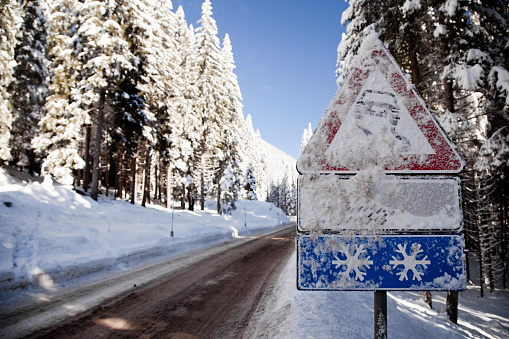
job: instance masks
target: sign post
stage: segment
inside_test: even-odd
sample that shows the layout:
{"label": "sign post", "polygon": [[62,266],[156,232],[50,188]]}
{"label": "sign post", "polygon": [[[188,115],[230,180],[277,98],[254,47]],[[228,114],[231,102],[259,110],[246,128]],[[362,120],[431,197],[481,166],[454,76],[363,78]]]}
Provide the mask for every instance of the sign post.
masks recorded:
{"label": "sign post", "polygon": [[464,242],[461,232],[463,226],[459,179],[453,176],[463,170],[464,162],[447,135],[429,111],[414,87],[376,35],[365,37],[351,70],[329,106],[297,162],[298,173],[297,286],[299,290],[358,291],[374,291],[375,338],[387,338],[387,306],[386,291],[397,290],[428,291],[460,291],[466,288]]}
{"label": "sign post", "polygon": [[374,339],[383,339],[387,338],[387,291],[374,291],[374,316],[375,322],[374,331]]}

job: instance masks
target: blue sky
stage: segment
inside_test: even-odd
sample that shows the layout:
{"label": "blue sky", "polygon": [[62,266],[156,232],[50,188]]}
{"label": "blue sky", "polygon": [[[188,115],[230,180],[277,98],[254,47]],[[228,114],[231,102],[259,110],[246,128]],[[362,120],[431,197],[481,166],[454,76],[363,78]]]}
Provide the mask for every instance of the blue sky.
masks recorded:
{"label": "blue sky", "polygon": [[[343,0],[251,0],[211,0],[214,18],[219,30],[218,36],[222,42],[226,32],[230,35],[236,67],[235,71],[243,97],[244,115],[251,114],[255,130],[259,129],[263,139],[297,159],[299,155],[302,133],[310,121],[315,128],[338,88],[335,75],[338,45],[345,27],[341,26],[341,14],[349,5]],[[185,12],[187,22],[196,28],[201,14],[201,0],[173,0],[174,11],[181,4]]]}

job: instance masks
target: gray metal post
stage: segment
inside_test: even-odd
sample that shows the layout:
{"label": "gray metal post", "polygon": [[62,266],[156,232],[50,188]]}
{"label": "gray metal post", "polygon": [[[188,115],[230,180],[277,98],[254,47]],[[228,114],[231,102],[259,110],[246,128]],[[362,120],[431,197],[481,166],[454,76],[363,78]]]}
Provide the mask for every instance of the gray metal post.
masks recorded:
{"label": "gray metal post", "polygon": [[386,339],[387,337],[387,291],[375,291],[374,294],[374,339]]}

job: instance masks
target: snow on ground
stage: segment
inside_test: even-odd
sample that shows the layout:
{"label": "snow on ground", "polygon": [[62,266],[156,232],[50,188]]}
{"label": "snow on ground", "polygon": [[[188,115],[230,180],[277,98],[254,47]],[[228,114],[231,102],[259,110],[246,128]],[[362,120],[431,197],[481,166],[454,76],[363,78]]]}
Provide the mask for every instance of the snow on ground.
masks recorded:
{"label": "snow on ground", "polygon": [[[239,202],[237,210],[230,216],[218,216],[214,210],[214,202],[209,202],[206,211],[174,210],[174,237],[170,238],[172,211],[155,205],[145,208],[101,197],[99,203],[78,194],[47,179],[36,182],[29,182],[14,178],[0,168],[0,281],[0,293],[17,284],[50,285],[57,281],[64,282],[77,276],[120,266],[125,269],[131,261],[140,261],[159,255],[186,251],[230,238],[236,234],[243,235],[287,223],[289,219],[278,209],[266,202]],[[283,269],[279,279],[258,311],[248,331],[248,337],[265,338],[373,338],[373,292],[349,292],[297,291],[296,286],[296,255],[294,254]],[[479,288],[469,285],[466,291],[459,294],[459,325],[448,322],[445,310],[445,293],[433,292],[433,309],[429,309],[420,298],[419,292],[388,292],[388,336],[392,338],[509,338],[509,291],[497,291],[479,299]]]}
{"label": "snow on ground", "polygon": [[[337,291],[297,291],[296,286],[296,254],[294,254],[283,270],[273,290],[255,317],[256,321],[248,331],[248,337],[259,338],[374,338],[373,303],[373,292]],[[497,291],[479,298],[479,288],[469,284],[466,291],[459,293],[459,314],[458,325],[449,322],[445,310],[446,292],[432,292],[433,302],[433,309],[429,308],[420,297],[420,292],[387,292],[388,310],[388,338],[394,339],[419,338],[500,338],[507,339],[509,335],[509,291]]]}
{"label": "snow on ground", "polygon": [[[238,201],[236,209],[230,215],[222,216],[215,213],[215,201],[208,201],[205,211],[171,210],[160,206],[150,205],[146,208],[101,196],[97,202],[70,189],[56,184],[48,177],[31,183],[15,177],[0,168],[0,290],[21,285],[34,285],[65,280],[121,263],[131,262],[142,258],[164,254],[177,248],[181,251],[261,230],[289,223],[288,217],[271,203],[259,201]],[[170,237],[173,221],[174,237]],[[15,176],[20,174],[11,171]]]}

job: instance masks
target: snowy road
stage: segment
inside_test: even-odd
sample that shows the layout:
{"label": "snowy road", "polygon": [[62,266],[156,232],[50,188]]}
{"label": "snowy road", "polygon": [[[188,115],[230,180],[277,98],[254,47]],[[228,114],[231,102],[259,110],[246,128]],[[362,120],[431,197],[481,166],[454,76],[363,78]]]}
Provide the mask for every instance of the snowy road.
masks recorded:
{"label": "snowy road", "polygon": [[[45,294],[34,294],[31,300],[17,301],[0,311],[0,329],[7,338],[24,336],[53,338],[58,337],[86,338],[126,336],[133,337],[156,337],[162,335],[166,337],[240,337],[263,297],[266,289],[278,274],[294,250],[295,225],[265,236],[239,238],[225,244],[202,249],[145,266],[96,281]],[[42,329],[50,324],[53,328]],[[68,317],[77,314],[73,319]]]}

